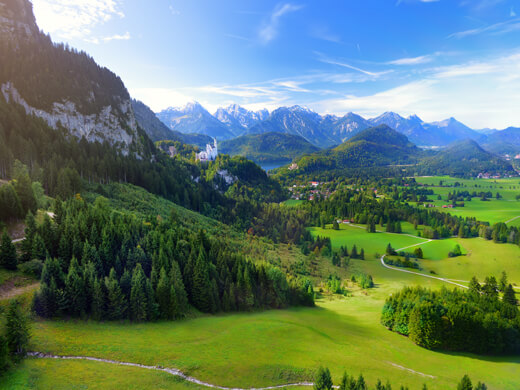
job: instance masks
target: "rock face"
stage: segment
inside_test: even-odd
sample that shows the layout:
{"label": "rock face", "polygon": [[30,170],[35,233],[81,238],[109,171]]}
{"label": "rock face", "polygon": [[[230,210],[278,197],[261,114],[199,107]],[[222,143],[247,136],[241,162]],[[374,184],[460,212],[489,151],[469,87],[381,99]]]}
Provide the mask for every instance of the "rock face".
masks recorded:
{"label": "rock face", "polygon": [[115,146],[119,146],[124,154],[128,154],[130,145],[133,143],[137,128],[136,122],[131,108],[130,101],[122,102],[118,110],[126,116],[123,121],[113,110],[111,106],[105,107],[99,114],[85,115],[77,111],[74,103],[67,101],[63,103],[54,103],[52,111],[48,112],[43,110],[32,107],[27,103],[12,84],[9,82],[3,84],[0,88],[4,99],[8,102],[14,102],[24,107],[27,114],[36,116],[46,121],[50,127],[57,129],[61,126],[68,130],[71,134],[79,138],[83,137],[90,142],[102,142],[106,141]]}
{"label": "rock face", "polygon": [[15,103],[24,107],[26,113],[41,118],[53,129],[63,128],[78,138],[83,137],[90,142],[106,142],[117,147],[123,154],[134,153],[139,157],[144,149],[128,92],[120,79],[107,69],[99,66],[87,54],[78,52],[60,44],[53,44],[49,37],[40,32],[33,15],[31,3],[27,0],[0,0],[0,57],[3,63],[0,69],[0,97],[11,103]]}

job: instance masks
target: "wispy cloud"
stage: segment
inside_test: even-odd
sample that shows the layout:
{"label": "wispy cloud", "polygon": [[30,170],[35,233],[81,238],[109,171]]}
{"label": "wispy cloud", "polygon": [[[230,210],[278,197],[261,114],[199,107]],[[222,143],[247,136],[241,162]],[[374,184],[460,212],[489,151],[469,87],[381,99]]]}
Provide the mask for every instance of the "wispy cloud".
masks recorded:
{"label": "wispy cloud", "polygon": [[180,15],[180,11],[177,9],[172,5],[171,6],[170,4],[169,9],[172,15]]}
{"label": "wispy cloud", "polygon": [[454,38],[459,39],[482,34],[490,34],[494,35],[503,34],[511,32],[520,30],[520,18],[517,18],[506,21],[497,23],[490,25],[458,32],[452,34],[447,37],[450,38]]}
{"label": "wispy cloud", "polygon": [[303,8],[303,6],[289,3],[279,3],[274,9],[270,16],[268,21],[263,25],[259,32],[259,37],[260,41],[264,44],[268,43],[277,37],[280,23],[280,19],[285,15],[289,13],[295,12]]}
{"label": "wispy cloud", "polygon": [[516,17],[517,15],[514,8],[515,7],[511,7],[510,12],[510,17]]}
{"label": "wispy cloud", "polygon": [[377,78],[381,76],[392,72],[392,70],[388,70],[379,72],[375,72],[363,69],[352,65],[345,62],[345,61],[329,58],[320,53],[316,53],[318,56],[318,60],[321,62],[349,69],[372,77]]}
{"label": "wispy cloud", "polygon": [[93,29],[108,22],[115,17],[122,18],[124,17],[119,1],[113,0],[78,0],[74,1],[64,0],[33,0],[33,6],[39,27],[51,34],[63,39],[78,39],[86,41],[97,41],[94,36]]}
{"label": "wispy cloud", "polygon": [[431,62],[435,59],[436,55],[436,54],[432,55],[426,55],[415,57],[408,57],[395,60],[387,62],[389,63],[387,64],[394,65],[416,65],[423,64]]}
{"label": "wispy cloud", "polygon": [[330,42],[337,43],[342,43],[341,37],[337,34],[331,32],[328,26],[320,25],[322,26],[314,26],[310,31],[310,35],[311,37]]}

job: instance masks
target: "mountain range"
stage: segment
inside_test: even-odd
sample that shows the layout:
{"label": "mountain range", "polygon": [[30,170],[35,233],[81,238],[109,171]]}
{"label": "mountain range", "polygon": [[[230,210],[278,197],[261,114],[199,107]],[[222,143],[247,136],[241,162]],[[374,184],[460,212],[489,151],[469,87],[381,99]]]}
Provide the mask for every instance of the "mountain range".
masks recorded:
{"label": "mountain range", "polygon": [[[226,108],[219,108],[213,116],[198,103],[190,103],[182,108],[170,108],[156,114],[171,130],[183,133],[202,133],[221,140],[230,139],[241,135],[271,133],[283,133],[301,136],[312,144],[321,148],[328,148],[342,143],[368,128],[384,124],[407,136],[409,140],[418,146],[427,148],[438,147],[445,147],[453,142],[468,139],[476,141],[487,149],[499,154],[520,152],[520,128],[510,128],[505,132],[494,130],[474,130],[453,118],[435,122],[425,122],[415,115],[405,118],[394,112],[387,112],[377,117],[368,119],[354,113],[348,113],[344,116],[322,115],[300,106],[281,107],[269,113],[265,110],[254,112],[234,104]],[[503,142],[512,137],[513,143]]]}
{"label": "mountain range", "polygon": [[435,175],[441,173],[461,177],[475,177],[480,173],[515,174],[513,167],[509,162],[483,149],[474,141],[470,139],[455,142],[440,151],[430,151],[419,148],[410,141],[407,136],[384,124],[363,130],[350,139],[336,147],[301,156],[294,160],[298,168],[292,172],[284,171],[291,175],[310,175],[314,177],[321,175],[339,175],[348,170],[361,168],[366,175],[372,168],[380,168],[380,173],[387,169],[404,169],[408,168],[411,173],[428,174]]}

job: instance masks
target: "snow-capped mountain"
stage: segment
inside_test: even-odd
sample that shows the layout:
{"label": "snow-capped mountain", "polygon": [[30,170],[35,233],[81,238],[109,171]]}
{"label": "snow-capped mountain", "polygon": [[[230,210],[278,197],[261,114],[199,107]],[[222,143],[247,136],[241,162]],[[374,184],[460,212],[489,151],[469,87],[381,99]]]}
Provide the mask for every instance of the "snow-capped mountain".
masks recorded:
{"label": "snow-capped mountain", "polygon": [[214,115],[216,119],[228,126],[232,132],[238,135],[244,133],[245,131],[259,122],[264,120],[269,116],[269,112],[265,109],[257,112],[247,110],[239,105],[234,104],[224,108],[219,108]]}
{"label": "snow-capped mountain", "polygon": [[191,102],[183,107],[171,107],[156,114],[159,119],[171,129],[183,133],[195,133],[207,135],[220,139],[226,139],[233,138],[235,135],[227,126],[212,115],[201,105],[197,102]]}

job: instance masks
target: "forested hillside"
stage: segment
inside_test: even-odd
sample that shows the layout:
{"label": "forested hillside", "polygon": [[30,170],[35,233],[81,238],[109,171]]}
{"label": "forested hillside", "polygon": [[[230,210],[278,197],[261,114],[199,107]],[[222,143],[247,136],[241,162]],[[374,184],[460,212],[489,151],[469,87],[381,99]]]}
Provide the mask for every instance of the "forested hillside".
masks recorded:
{"label": "forested hillside", "polygon": [[222,153],[233,155],[240,155],[258,163],[266,163],[277,162],[290,163],[293,159],[305,154],[309,154],[318,151],[318,148],[299,136],[282,133],[265,133],[261,134],[244,135],[230,140],[222,141],[219,146]]}

